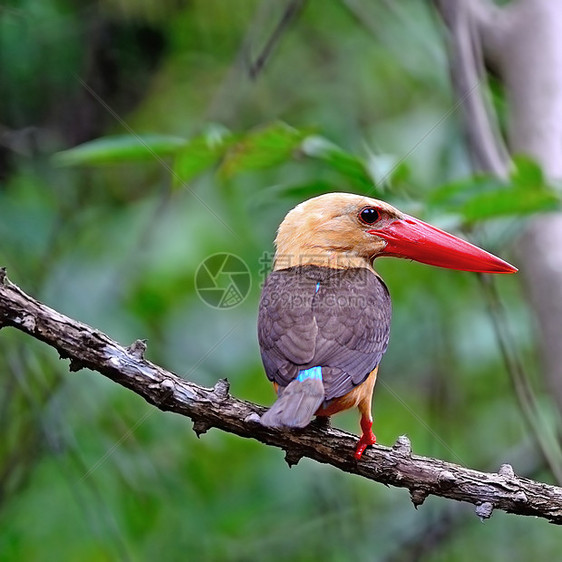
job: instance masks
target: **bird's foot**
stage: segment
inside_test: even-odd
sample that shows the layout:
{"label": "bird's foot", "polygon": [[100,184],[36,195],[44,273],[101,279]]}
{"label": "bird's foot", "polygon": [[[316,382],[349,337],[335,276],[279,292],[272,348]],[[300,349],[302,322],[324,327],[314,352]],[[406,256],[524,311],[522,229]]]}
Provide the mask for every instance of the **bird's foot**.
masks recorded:
{"label": "bird's foot", "polygon": [[360,460],[364,452],[368,446],[376,443],[376,437],[372,431],[372,427],[373,423],[372,420],[365,419],[361,418],[361,426],[363,433],[357,444],[354,456],[356,460]]}

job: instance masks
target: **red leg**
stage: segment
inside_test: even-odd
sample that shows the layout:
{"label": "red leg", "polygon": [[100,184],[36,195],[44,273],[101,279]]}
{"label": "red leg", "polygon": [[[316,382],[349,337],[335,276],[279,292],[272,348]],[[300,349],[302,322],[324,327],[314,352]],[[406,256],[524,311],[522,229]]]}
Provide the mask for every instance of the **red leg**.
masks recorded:
{"label": "red leg", "polygon": [[372,431],[373,420],[362,415],[360,423],[362,430],[362,435],[358,442],[354,456],[355,456],[355,459],[360,460],[364,452],[368,446],[376,443],[376,438]]}

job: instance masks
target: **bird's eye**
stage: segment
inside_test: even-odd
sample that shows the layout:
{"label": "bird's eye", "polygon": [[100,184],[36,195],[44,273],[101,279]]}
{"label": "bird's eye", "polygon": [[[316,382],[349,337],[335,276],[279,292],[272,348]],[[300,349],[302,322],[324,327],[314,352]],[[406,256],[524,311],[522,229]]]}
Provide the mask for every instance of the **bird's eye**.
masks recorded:
{"label": "bird's eye", "polygon": [[370,225],[374,223],[380,219],[380,212],[376,208],[370,207],[366,207],[360,211],[359,216],[360,220],[365,223]]}

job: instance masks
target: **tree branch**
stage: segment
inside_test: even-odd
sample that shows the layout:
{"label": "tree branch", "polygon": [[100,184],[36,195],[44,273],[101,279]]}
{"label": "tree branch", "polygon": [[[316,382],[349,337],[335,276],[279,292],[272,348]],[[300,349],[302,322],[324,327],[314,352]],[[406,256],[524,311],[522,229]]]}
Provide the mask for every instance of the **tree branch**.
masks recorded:
{"label": "tree branch", "polygon": [[199,435],[213,427],[286,450],[286,460],[291,465],[306,457],[387,485],[407,488],[416,507],[430,494],[475,504],[478,517],[487,518],[495,508],[516,514],[543,517],[556,524],[562,524],[562,488],[515,476],[510,465],[502,465],[498,473],[483,473],[441,460],[413,455],[409,440],[402,435],[392,448],[376,445],[366,451],[360,463],[355,461],[353,455],[357,436],[315,422],[304,430],[287,431],[264,427],[257,420],[265,408],[230,396],[227,380],[221,380],[211,389],[193,384],[144,359],[145,344],[140,340],[125,348],[101,332],[61,314],[29,296],[6,278],[5,269],[0,269],[0,327],[13,327],[55,348],[62,358],[70,358],[70,371],[86,368],[94,370],[138,394],[151,404],[164,411],[171,411],[190,417],[194,423],[194,431]]}
{"label": "tree branch", "polygon": [[496,11],[486,2],[471,0],[434,0],[435,5],[449,32],[449,52],[451,81],[457,97],[461,104],[468,149],[474,168],[478,170],[488,171],[502,178],[507,177],[509,157],[500,136],[497,123],[492,117],[491,103],[487,96],[484,64],[480,39],[480,21],[487,21]]}
{"label": "tree branch", "polygon": [[290,25],[303,10],[306,0],[290,0],[287,5],[281,18],[278,22],[274,30],[266,42],[260,53],[254,61],[249,63],[248,71],[251,78],[255,80],[263,70],[267,61],[270,57],[274,49],[279,42],[284,32],[288,29]]}

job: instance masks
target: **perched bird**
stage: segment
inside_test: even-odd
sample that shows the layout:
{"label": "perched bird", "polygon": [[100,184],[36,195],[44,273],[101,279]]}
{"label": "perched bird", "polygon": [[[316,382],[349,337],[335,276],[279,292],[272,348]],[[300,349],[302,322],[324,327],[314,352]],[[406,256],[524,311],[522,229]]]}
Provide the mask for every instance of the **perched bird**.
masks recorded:
{"label": "perched bird", "polygon": [[391,302],[387,287],[373,268],[373,259],[382,256],[401,257],[436,266],[460,270],[488,273],[515,273],[517,269],[499,258],[465,241],[406,214],[383,201],[346,193],[330,193],[304,201],[289,212],[278,229],[273,270],[264,284],[259,308],[258,335],[262,358],[267,376],[274,384],[278,399],[261,418],[261,424],[271,427],[302,428],[309,424],[313,416],[328,416],[352,407],[360,409],[362,433],[354,457],[360,459],[365,449],[376,442],[372,429],[371,402],[379,364],[388,344],[391,315]]}

